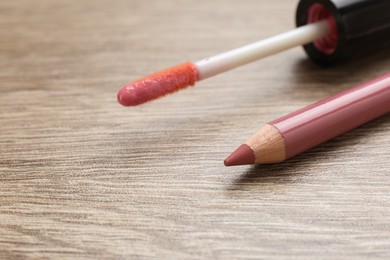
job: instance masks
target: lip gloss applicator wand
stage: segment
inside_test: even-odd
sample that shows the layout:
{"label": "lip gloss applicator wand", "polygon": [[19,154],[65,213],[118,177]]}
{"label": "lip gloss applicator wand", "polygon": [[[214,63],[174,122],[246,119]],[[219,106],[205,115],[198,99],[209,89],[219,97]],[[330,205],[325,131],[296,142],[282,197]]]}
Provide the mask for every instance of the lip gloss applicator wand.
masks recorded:
{"label": "lip gloss applicator wand", "polygon": [[296,11],[296,20],[297,28],[261,41],[195,62],[188,62],[153,74],[130,83],[121,89],[117,96],[119,103],[125,106],[135,106],[195,84],[197,82],[260,59],[303,44],[306,52],[312,60],[319,64],[326,66],[341,62],[351,56],[365,52],[374,51],[389,45],[390,41],[390,0],[301,0]]}
{"label": "lip gloss applicator wand", "polygon": [[192,86],[197,82],[246,64],[267,56],[274,54],[301,44],[305,44],[314,40],[328,35],[331,30],[330,25],[328,21],[322,21],[301,27],[286,33],[230,51],[208,58],[199,61],[194,63],[188,62],[151,75],[133,82],[122,88],[118,94],[118,102],[125,106],[135,106],[160,97],[166,94],[174,92],[188,86]]}

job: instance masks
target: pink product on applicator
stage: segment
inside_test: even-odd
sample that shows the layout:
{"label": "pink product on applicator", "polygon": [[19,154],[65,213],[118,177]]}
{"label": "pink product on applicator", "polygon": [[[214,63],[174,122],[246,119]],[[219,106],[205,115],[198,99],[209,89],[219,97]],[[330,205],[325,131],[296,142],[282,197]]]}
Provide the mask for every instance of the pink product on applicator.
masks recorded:
{"label": "pink product on applicator", "polygon": [[118,102],[125,106],[131,106],[138,105],[195,84],[196,82],[230,70],[299,45],[303,45],[306,52],[310,58],[318,64],[326,66],[342,62],[352,56],[358,55],[364,52],[374,51],[389,45],[390,41],[390,0],[301,0],[296,11],[296,23],[298,28],[255,43],[250,44],[233,50],[192,63],[190,62],[151,75],[130,83],[121,89],[118,94]]}
{"label": "pink product on applicator", "polygon": [[118,102],[125,106],[135,106],[141,104],[150,100],[158,98],[168,93],[174,92],[184,87],[194,85],[198,78],[198,71],[194,64],[188,62],[153,74],[144,78],[138,80],[121,89],[118,94]]}

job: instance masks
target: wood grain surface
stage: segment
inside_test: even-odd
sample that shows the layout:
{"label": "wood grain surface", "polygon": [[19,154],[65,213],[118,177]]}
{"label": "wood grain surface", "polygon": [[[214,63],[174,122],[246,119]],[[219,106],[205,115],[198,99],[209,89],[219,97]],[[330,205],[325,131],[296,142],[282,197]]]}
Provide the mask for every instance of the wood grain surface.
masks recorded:
{"label": "wood grain surface", "polygon": [[293,28],[296,1],[269,0],[163,0],[67,0],[0,0],[0,259],[7,259],[250,259],[287,259],[296,258],[321,259],[390,258],[390,119],[387,115],[281,164],[265,166],[225,168],[222,160],[262,124],[390,70],[390,51],[382,51],[333,68],[324,69],[310,62],[300,47],[201,82],[196,86],[139,107],[129,108],[121,107],[116,100],[116,93],[123,84],[145,75],[185,61],[195,61]]}

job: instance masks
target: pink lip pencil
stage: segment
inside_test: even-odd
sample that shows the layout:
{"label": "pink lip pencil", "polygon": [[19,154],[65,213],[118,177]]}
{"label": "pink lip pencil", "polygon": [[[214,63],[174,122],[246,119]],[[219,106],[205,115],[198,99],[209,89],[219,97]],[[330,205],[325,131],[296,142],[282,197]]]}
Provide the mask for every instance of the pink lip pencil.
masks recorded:
{"label": "pink lip pencil", "polygon": [[195,84],[198,81],[206,79],[268,56],[272,55],[299,45],[303,45],[305,51],[314,62],[326,66],[341,62],[353,56],[358,56],[366,52],[373,52],[390,45],[390,0],[300,0],[296,12],[296,28],[292,30],[236,49],[194,62],[189,62],[167,69],[132,82],[123,87],[117,94],[118,102],[125,106],[136,106]]}
{"label": "pink lip pencil", "polygon": [[281,162],[311,148],[361,125],[380,116],[390,112],[390,73],[387,74],[330,97],[285,116],[270,122],[261,127],[258,131],[243,144],[224,161],[225,166],[230,166],[250,164],[264,164]]}

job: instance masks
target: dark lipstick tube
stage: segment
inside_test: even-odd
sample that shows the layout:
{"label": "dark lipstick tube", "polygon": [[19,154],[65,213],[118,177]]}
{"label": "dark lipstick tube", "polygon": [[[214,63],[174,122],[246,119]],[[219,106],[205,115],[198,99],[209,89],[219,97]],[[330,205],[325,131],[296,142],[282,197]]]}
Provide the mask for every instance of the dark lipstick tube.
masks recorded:
{"label": "dark lipstick tube", "polygon": [[304,49],[312,60],[321,65],[327,66],[342,62],[356,56],[380,50],[390,46],[390,0],[301,0],[298,5],[296,13],[296,25],[300,26],[327,18],[331,17],[334,24],[332,33],[326,37],[309,44],[304,45]]}

